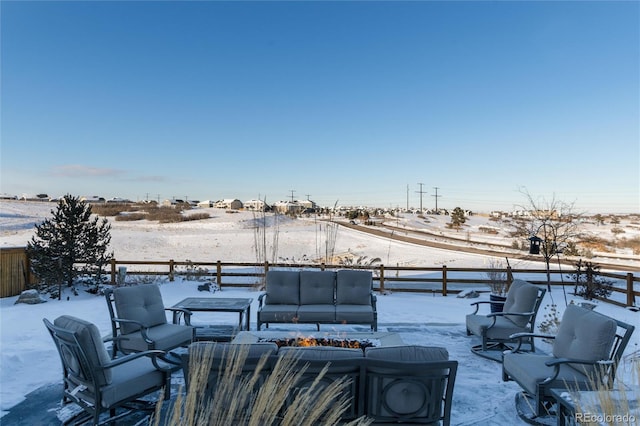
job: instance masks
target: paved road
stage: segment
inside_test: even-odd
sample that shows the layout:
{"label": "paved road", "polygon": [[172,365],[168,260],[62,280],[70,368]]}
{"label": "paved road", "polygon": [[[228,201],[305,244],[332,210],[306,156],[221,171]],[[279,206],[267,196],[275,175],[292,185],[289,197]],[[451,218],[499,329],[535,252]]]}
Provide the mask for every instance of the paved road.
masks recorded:
{"label": "paved road", "polygon": [[[478,244],[484,247],[476,247],[460,244],[461,240],[432,234],[425,232],[406,229],[384,224],[377,227],[372,226],[356,225],[345,222],[334,222],[342,226],[362,232],[377,236],[424,246],[447,250],[499,257],[509,256],[510,258],[544,263],[544,258],[515,251],[509,247],[502,245],[498,245],[482,242],[469,242],[472,244]],[[612,269],[617,271],[638,272],[638,267],[620,264],[597,262],[604,269]],[[560,259],[562,264],[573,266],[576,260],[564,260]],[[429,237],[436,238],[441,241],[434,241],[429,239]],[[553,263],[558,263],[555,259]],[[409,236],[411,234],[416,236]]]}

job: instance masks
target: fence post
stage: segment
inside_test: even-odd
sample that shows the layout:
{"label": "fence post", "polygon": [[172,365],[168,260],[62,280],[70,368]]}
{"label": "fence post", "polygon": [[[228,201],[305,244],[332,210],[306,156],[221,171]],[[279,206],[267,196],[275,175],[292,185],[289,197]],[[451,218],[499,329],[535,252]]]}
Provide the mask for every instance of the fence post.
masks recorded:
{"label": "fence post", "polygon": [[216,266],[216,281],[220,290],[222,289],[222,281],[221,283],[222,275],[222,271],[221,262],[222,261],[218,260]]}
{"label": "fence post", "polygon": [[384,293],[385,290],[384,285],[384,265],[381,264],[380,267],[380,278],[379,282],[380,292],[383,293]]}
{"label": "fence post", "polygon": [[442,278],[442,294],[443,296],[447,296],[447,269],[446,265],[443,265]]}
{"label": "fence post", "polygon": [[169,281],[172,282],[174,281],[174,260],[172,259],[170,259],[169,264]]}
{"label": "fence post", "polygon": [[634,306],[635,306],[635,298],[633,284],[633,279],[634,277],[632,273],[627,273],[626,279],[627,285],[627,298],[626,305],[627,307]]}
{"label": "fence post", "polygon": [[116,283],[116,262],[115,258],[113,258],[110,260],[111,268],[111,285],[115,285]]}

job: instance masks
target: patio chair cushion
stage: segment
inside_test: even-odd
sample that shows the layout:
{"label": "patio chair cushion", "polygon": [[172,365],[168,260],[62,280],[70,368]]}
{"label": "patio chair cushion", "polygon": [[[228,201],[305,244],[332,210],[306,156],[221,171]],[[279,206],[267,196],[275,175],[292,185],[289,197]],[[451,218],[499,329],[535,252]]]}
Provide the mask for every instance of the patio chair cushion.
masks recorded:
{"label": "patio chair cushion", "polygon": [[517,325],[505,316],[497,316],[494,326],[489,328],[493,322],[493,318],[482,315],[470,314],[466,316],[466,325],[468,330],[473,334],[477,336],[483,336],[485,331],[487,339],[508,339],[512,334],[522,332],[522,328]]}
{"label": "patio chair cushion", "polygon": [[[153,327],[158,325],[167,323],[163,300],[158,286],[154,284],[145,284],[136,286],[114,288],[115,304],[118,318],[137,321],[148,327]],[[128,323],[120,323],[122,334],[128,334],[133,333],[139,330],[140,326]]]}
{"label": "patio chair cushion", "polygon": [[[546,366],[545,362],[555,360],[555,357],[530,353],[505,353],[503,360],[503,368],[513,377],[517,377],[519,383],[525,391],[532,395],[538,395],[537,385],[547,378],[553,375],[554,367]],[[565,364],[560,366],[559,374],[555,380],[545,386],[548,388],[566,388],[568,383],[571,388],[586,388],[590,382],[586,376],[569,365]]]}
{"label": "patio chair cushion", "polygon": [[300,271],[300,304],[303,305],[334,305],[335,274],[327,271]]}
{"label": "patio chair cushion", "polygon": [[267,296],[266,303],[270,305],[274,304],[293,305],[298,305],[300,300],[299,293],[299,271],[268,271],[266,280],[267,284],[266,290]]}
{"label": "patio chair cushion", "polygon": [[336,304],[361,305],[371,305],[372,275],[370,271],[348,270],[339,270],[336,274]]}
{"label": "patio chair cushion", "polygon": [[[614,320],[596,312],[580,308],[570,304],[563,315],[553,346],[553,355],[558,358],[566,358],[587,361],[593,361],[606,360],[610,358],[610,352],[616,335],[617,325]],[[596,372],[597,367],[578,364],[569,364],[580,372],[591,374]]]}
{"label": "patio chair cushion", "polygon": [[[175,348],[183,345],[187,342],[191,341],[193,337],[193,328],[178,324],[165,323],[152,327],[147,330],[147,335],[154,342],[153,346],[158,349],[165,350],[168,348]],[[120,348],[125,352],[135,352],[144,351],[149,349],[149,345],[143,338],[141,331],[136,331],[121,337],[118,343]]]}
{"label": "patio chair cushion", "polygon": [[[79,343],[88,358],[89,365],[104,365],[110,362],[111,360],[106,350],[98,329],[94,324],[72,316],[64,315],[54,319],[54,325],[61,328],[74,332]],[[96,371],[97,382],[101,386],[106,385],[112,382],[112,372],[108,369],[100,369]],[[65,363],[78,375],[80,371],[80,367],[73,357],[63,351],[60,355],[65,356]]]}
{"label": "patio chair cushion", "polygon": [[[525,281],[519,280],[514,280],[509,289],[506,300],[503,307],[503,313],[513,312],[524,313],[533,311],[535,307],[537,296],[538,298],[538,290],[536,286]],[[510,320],[519,327],[523,327],[527,325],[529,318],[524,316],[504,315]]]}
{"label": "patio chair cushion", "polygon": [[111,369],[113,379],[110,384],[102,388],[102,404],[103,408],[109,408],[118,402],[132,397],[136,397],[164,382],[164,375],[162,371],[156,369],[150,359],[151,358],[143,357],[120,365]]}

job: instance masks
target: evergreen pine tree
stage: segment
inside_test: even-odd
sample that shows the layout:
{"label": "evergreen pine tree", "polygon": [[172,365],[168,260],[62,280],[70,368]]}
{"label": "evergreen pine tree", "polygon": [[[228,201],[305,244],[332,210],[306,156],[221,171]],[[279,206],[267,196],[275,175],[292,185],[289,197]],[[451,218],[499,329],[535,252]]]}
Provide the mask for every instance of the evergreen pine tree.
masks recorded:
{"label": "evergreen pine tree", "polygon": [[460,207],[456,207],[451,214],[451,226],[455,228],[461,227],[463,223],[464,224],[466,220],[464,212]]}
{"label": "evergreen pine tree", "polygon": [[110,240],[110,225],[105,217],[100,221],[97,216],[92,218],[91,206],[78,198],[67,194],[58,203],[57,210],[51,210],[53,216],[36,226],[36,234],[27,245],[27,252],[29,256],[33,273],[39,278],[41,289],[59,297],[63,283],[72,288],[75,279],[81,276],[88,276],[93,285],[95,291],[102,280],[106,266],[112,257],[112,253],[107,251]]}

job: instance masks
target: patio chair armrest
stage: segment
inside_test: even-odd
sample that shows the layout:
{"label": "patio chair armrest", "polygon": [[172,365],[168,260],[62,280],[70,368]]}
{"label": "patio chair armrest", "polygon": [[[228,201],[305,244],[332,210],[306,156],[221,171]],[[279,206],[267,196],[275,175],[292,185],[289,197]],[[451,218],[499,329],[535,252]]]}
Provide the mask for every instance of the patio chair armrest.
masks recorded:
{"label": "patio chair armrest", "polygon": [[145,357],[150,357],[154,358],[161,355],[165,355],[165,351],[159,350],[148,350],[144,351],[132,353],[113,359],[109,362],[101,366],[107,368],[113,368],[138,358]]}
{"label": "patio chair armrest", "polygon": [[473,314],[477,314],[481,305],[486,304],[491,304],[495,303],[499,304],[503,304],[505,302],[499,302],[481,301],[478,301],[471,303],[470,306],[475,306],[475,308],[474,312],[471,313]]}
{"label": "patio chair armrest", "polygon": [[600,360],[594,361],[574,359],[564,358],[559,358],[545,362],[545,365],[549,366],[553,366],[570,363],[572,364],[593,365],[610,365],[614,363],[612,360]]}
{"label": "patio chair armrest", "polygon": [[[185,324],[190,326],[191,325],[191,321],[192,311],[189,310],[184,308],[180,308],[168,307],[169,308],[165,308],[165,310],[173,312],[175,318],[175,314],[181,314],[184,316]],[[178,323],[179,321],[179,316],[178,318]]]}
{"label": "patio chair armrest", "polygon": [[172,363],[163,358],[167,353],[163,351],[157,349],[153,349],[145,351],[136,352],[117,358],[112,359],[112,361],[102,366],[105,368],[112,368],[121,365],[139,358],[146,357],[151,358],[151,362],[156,369],[157,370],[163,371],[166,373],[170,373],[176,366],[166,367],[163,366],[158,363],[158,358],[170,364]]}
{"label": "patio chair armrest", "polygon": [[374,292],[371,292],[371,304],[374,311],[376,311],[377,297]]}
{"label": "patio chair armrest", "polygon": [[495,312],[497,313],[493,313],[487,314],[487,317],[494,317],[510,315],[511,316],[522,316],[524,317],[531,316],[535,313],[531,312],[524,313],[518,312]]}
{"label": "patio chair armrest", "polygon": [[517,339],[521,340],[524,338],[540,338],[551,339],[555,339],[556,335],[549,335],[532,333],[522,332],[520,333],[515,333],[509,336],[510,339]]}
{"label": "patio chair armrest", "polygon": [[[141,334],[143,338],[147,344],[153,344],[154,340],[149,337],[147,332],[149,328],[139,321],[133,320],[115,318],[111,318],[113,322],[134,324],[139,326]],[[123,336],[115,339],[125,340],[127,339]]]}
{"label": "patio chair armrest", "polygon": [[262,308],[263,304],[263,300],[266,296],[266,294],[268,293],[264,292],[259,295],[258,296],[259,309]]}
{"label": "patio chair armrest", "polygon": [[504,353],[515,353],[519,352],[522,345],[525,339],[541,338],[550,339],[555,339],[556,335],[546,335],[527,332],[521,332],[519,333],[515,333],[509,336],[509,339],[516,340],[516,346],[510,350],[508,350]]}
{"label": "patio chair armrest", "polygon": [[134,324],[139,326],[142,328],[146,328],[144,324],[138,321],[134,320],[125,319],[117,318],[113,318],[111,319],[113,323],[125,323]]}

